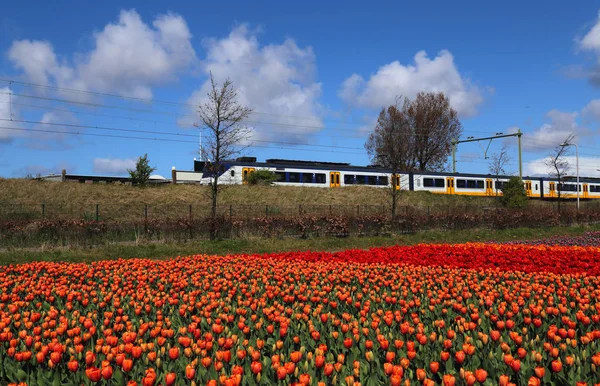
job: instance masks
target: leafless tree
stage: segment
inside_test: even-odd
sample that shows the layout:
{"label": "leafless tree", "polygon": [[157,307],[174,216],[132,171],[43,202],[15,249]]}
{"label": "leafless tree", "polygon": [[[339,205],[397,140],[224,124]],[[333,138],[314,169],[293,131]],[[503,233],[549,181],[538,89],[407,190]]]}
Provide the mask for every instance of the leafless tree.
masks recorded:
{"label": "leafless tree", "polygon": [[508,147],[505,143],[499,152],[492,154],[488,165],[489,171],[495,178],[495,185],[494,187],[495,191],[497,197],[499,193],[498,185],[499,176],[508,174],[506,169],[508,165],[512,160],[508,153]]}
{"label": "leafless tree", "polygon": [[207,135],[203,136],[202,153],[202,158],[207,160],[203,172],[211,176],[211,187],[210,192],[212,204],[211,217],[211,230],[210,235],[211,239],[215,239],[217,235],[217,205],[219,189],[218,181],[225,168],[224,162],[236,158],[248,147],[248,141],[250,134],[250,129],[242,123],[251,114],[252,110],[239,104],[238,100],[238,91],[231,80],[227,79],[220,85],[216,83],[211,72],[210,76],[211,88],[207,94],[207,100],[199,106],[198,114]]}
{"label": "leafless tree", "polygon": [[459,138],[462,133],[462,125],[458,117],[458,113],[451,107],[449,99],[443,92],[431,93],[420,92],[413,101],[406,105],[405,112],[409,119],[414,132],[414,153],[417,169],[421,171],[439,171],[444,170],[448,157],[451,153],[452,140]]}
{"label": "leafless tree", "polygon": [[372,163],[391,170],[391,179],[389,189],[392,221],[396,216],[396,205],[401,192],[398,185],[401,171],[410,171],[415,169],[414,146],[414,138],[408,118],[404,111],[410,102],[407,98],[398,97],[395,104],[381,110],[374,130],[368,137],[365,147]]}
{"label": "leafless tree", "polygon": [[558,211],[560,211],[561,205],[561,197],[562,193],[561,189],[565,176],[569,173],[571,166],[566,157],[569,155],[569,151],[568,147],[563,145],[572,143],[576,135],[572,134],[566,138],[564,142],[554,148],[550,153],[545,161],[549,176],[553,177],[557,179],[557,184],[556,189],[558,201],[557,200]]}

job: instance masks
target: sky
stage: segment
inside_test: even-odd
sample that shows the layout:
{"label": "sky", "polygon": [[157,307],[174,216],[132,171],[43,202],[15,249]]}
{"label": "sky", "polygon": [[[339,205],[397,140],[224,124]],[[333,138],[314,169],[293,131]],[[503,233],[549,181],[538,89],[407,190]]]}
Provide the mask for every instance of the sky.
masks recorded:
{"label": "sky", "polygon": [[[145,152],[158,173],[169,178],[171,169],[190,170],[198,154],[200,134],[197,106],[205,100],[210,72],[219,83],[229,77],[239,91],[239,102],[254,110],[246,123],[253,133],[247,154],[261,160],[276,158],[345,162],[361,166],[370,163],[363,145],[382,107],[392,104],[399,95],[413,98],[419,91],[446,93],[464,125],[462,139],[522,131],[524,175],[546,175],[545,157],[571,133],[579,147],[580,175],[600,177],[600,5],[595,1],[578,1],[570,5],[563,1],[445,2],[276,2],[150,2],[105,1],[94,4],[75,1],[33,2],[11,2],[0,4],[0,176],[9,177],[66,172],[74,174],[124,175]],[[487,141],[458,145],[458,172],[488,173]],[[508,173],[518,173],[516,140],[497,140],[490,142],[488,157],[506,146],[511,157]],[[574,151],[568,159],[575,165]]]}

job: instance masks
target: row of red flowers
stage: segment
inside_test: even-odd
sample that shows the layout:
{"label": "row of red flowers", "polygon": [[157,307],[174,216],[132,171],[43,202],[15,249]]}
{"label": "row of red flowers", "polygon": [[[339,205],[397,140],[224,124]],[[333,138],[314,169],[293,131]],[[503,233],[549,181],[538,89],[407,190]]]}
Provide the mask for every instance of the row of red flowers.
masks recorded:
{"label": "row of red flowers", "polygon": [[0,267],[0,382],[22,382],[30,385],[95,383],[153,385],[194,384],[234,385],[279,384],[399,385],[403,384],[486,385],[594,384],[600,382],[596,370],[600,363],[600,277],[582,273],[597,273],[600,248],[579,248],[479,245],[398,247],[334,253],[299,253],[219,257],[197,256],[161,261],[138,259],[109,261],[87,264],[39,263]]}

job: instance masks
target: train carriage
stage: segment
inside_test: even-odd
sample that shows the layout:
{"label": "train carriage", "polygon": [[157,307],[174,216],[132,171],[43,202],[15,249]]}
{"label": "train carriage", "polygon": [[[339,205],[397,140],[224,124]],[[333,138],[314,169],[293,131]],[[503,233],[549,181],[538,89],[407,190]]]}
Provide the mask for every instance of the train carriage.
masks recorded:
{"label": "train carriage", "polygon": [[[273,172],[279,177],[274,185],[331,188],[339,188],[349,186],[368,186],[376,188],[394,187],[400,190],[427,191],[437,194],[476,196],[492,196],[501,195],[504,185],[512,176],[495,176],[479,174],[435,172],[404,172],[393,175],[389,169],[376,166],[356,166],[346,163],[269,159],[264,162],[257,162],[255,157],[243,157],[224,162],[219,173],[219,184],[233,185],[246,184],[249,176],[258,170],[268,170]],[[555,179],[543,177],[523,177],[523,183],[527,195],[532,198],[552,199],[559,197],[569,199],[577,197],[577,188],[581,199],[600,199],[600,178],[580,178],[580,183],[578,188],[575,179],[571,177],[563,179],[560,183]],[[201,176],[194,180],[202,184],[210,184],[214,175],[204,170],[205,162],[194,160],[194,172],[181,172],[181,177],[189,178],[190,173]],[[180,178],[174,177],[178,182],[182,182]]]}

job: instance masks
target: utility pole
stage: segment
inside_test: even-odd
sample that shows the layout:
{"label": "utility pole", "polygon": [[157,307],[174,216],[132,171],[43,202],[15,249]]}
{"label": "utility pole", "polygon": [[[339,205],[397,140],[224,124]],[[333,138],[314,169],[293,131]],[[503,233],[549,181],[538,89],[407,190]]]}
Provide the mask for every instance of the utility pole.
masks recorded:
{"label": "utility pole", "polygon": [[522,181],[523,174],[522,171],[522,151],[521,138],[522,134],[520,129],[519,127],[517,131],[518,145],[518,150],[519,170],[519,175]]}
{"label": "utility pole", "polygon": [[456,173],[456,150],[457,140],[453,139],[452,142],[452,155],[453,173]]}
{"label": "utility pole", "polygon": [[522,157],[521,136],[524,134],[518,129],[517,133],[509,134],[496,133],[496,135],[491,137],[485,137],[479,138],[469,137],[465,140],[456,140],[456,139],[452,141],[452,155],[453,173],[456,173],[456,146],[460,143],[477,142],[485,140],[489,140],[488,146],[484,153],[486,160],[487,158],[487,152],[491,144],[492,140],[501,138],[512,137],[518,137],[518,148],[519,170],[519,175],[522,180]]}

